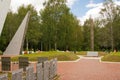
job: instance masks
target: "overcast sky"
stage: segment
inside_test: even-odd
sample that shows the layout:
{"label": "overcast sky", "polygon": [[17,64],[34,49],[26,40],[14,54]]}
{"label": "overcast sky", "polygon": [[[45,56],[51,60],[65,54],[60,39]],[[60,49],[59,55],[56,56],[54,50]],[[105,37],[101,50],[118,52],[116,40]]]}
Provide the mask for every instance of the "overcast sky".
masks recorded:
{"label": "overcast sky", "polygon": [[[83,22],[91,16],[94,18],[98,17],[99,16],[99,12],[102,7],[103,1],[105,0],[67,0],[67,4],[69,8],[70,8],[72,13],[76,16],[77,16],[78,20],[79,18],[82,24],[83,24]],[[19,6],[20,6],[23,4],[25,5],[32,4],[38,12],[39,11],[43,8],[43,2],[46,0],[11,0],[11,4],[10,9],[12,9],[12,11],[16,12]],[[116,4],[120,5],[120,0],[114,0]]]}

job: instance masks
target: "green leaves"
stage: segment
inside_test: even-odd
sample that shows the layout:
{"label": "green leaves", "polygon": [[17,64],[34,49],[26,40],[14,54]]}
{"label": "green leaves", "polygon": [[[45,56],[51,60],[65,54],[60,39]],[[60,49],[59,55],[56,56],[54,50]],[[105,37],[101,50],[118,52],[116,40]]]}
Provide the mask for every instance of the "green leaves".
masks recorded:
{"label": "green leaves", "polygon": [[40,41],[41,35],[40,28],[39,17],[37,13],[37,12],[32,5],[25,6],[23,5],[19,7],[18,12],[18,13],[9,12],[4,26],[3,33],[1,37],[0,44],[1,45],[0,50],[4,51],[4,50],[10,41],[20,25],[24,17],[29,10],[31,13],[31,14],[28,27],[27,33],[26,37],[28,41],[28,42],[24,44],[26,45],[28,43],[32,45],[28,47],[31,48],[32,48],[38,45],[39,39]]}
{"label": "green leaves", "polygon": [[44,47],[47,50],[51,50],[51,48],[55,50],[57,49],[64,50],[72,50],[76,47],[73,45],[77,45],[77,43],[75,43],[76,38],[75,36],[77,33],[78,28],[81,32],[81,29],[77,27],[81,27],[79,25],[79,23],[75,16],[74,17],[72,13],[70,13],[69,9],[66,4],[66,1],[64,0],[50,0],[46,3],[45,8],[45,9],[41,11],[41,19],[42,23],[41,21],[42,31],[43,35],[42,36],[43,43],[45,44]]}

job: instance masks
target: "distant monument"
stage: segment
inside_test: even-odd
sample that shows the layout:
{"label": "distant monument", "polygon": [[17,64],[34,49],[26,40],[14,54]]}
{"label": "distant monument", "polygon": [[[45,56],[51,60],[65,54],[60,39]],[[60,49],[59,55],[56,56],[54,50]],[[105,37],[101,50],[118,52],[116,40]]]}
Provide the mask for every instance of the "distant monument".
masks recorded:
{"label": "distant monument", "polygon": [[6,17],[8,12],[11,1],[12,0],[0,0],[0,36],[1,36],[2,31]]}
{"label": "distant monument", "polygon": [[28,12],[25,17],[17,31],[11,41],[6,49],[3,54],[4,55],[9,56],[10,55],[14,55],[12,56],[16,55],[20,55],[18,54],[22,53],[22,49],[25,37],[26,32],[28,25],[30,14],[30,12]]}
{"label": "distant monument", "polygon": [[98,57],[99,56],[98,52],[92,51],[88,51],[87,54],[88,57]]}

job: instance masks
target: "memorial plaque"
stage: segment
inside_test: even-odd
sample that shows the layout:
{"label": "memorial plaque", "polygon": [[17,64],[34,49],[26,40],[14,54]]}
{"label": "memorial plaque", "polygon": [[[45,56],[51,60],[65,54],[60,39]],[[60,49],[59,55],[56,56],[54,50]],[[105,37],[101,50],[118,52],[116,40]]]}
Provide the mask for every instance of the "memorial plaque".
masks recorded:
{"label": "memorial plaque", "polygon": [[98,57],[98,52],[88,51],[87,54],[88,57]]}
{"label": "memorial plaque", "polygon": [[9,57],[1,57],[2,67],[2,71],[10,71],[11,69],[11,58]]}
{"label": "memorial plaque", "polygon": [[31,66],[30,66],[26,68],[26,80],[35,80],[34,68]]}
{"label": "memorial plaque", "polygon": [[26,71],[26,67],[29,65],[28,58],[29,57],[19,57],[19,68],[23,68],[23,71]]}
{"label": "memorial plaque", "polygon": [[37,64],[37,71],[36,69],[37,73],[36,71],[37,75],[37,80],[43,80],[43,70],[42,63],[38,63],[40,64]]}
{"label": "memorial plaque", "polygon": [[49,80],[49,61],[45,61],[44,64],[44,79],[42,80]]}
{"label": "memorial plaque", "polygon": [[8,75],[6,74],[2,74],[4,75],[0,75],[0,80],[8,80],[8,76],[7,78]]}
{"label": "memorial plaque", "polygon": [[12,80],[24,80],[22,79],[23,69],[18,69],[20,70],[14,71],[12,73]]}

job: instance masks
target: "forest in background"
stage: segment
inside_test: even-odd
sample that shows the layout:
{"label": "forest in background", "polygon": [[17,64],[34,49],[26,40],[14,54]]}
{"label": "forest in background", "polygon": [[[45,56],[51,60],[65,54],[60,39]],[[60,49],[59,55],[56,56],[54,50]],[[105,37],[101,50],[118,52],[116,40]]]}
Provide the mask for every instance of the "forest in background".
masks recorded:
{"label": "forest in background", "polygon": [[11,11],[9,12],[6,19],[2,33],[2,34],[0,37],[0,50],[3,51],[4,51],[21,23],[23,19],[28,11],[31,11],[31,14],[28,27],[27,33],[25,38],[24,47],[23,49],[26,50],[39,50],[44,51],[59,50],[82,51],[86,51],[91,50],[91,28],[93,28],[94,34],[94,50],[96,51],[115,50],[113,49],[120,50],[120,6],[113,4],[115,3],[111,0],[106,0],[104,3],[103,7],[104,7],[100,12],[101,16],[100,18],[92,19],[91,17],[84,22],[84,25],[81,25],[80,21],[78,20],[76,16],[73,15],[70,11],[70,10],[66,4],[66,0],[48,0],[48,2],[46,2],[43,4],[45,8],[38,13],[32,5],[24,6],[25,5],[20,6],[16,14]]}

